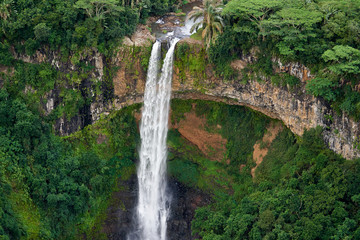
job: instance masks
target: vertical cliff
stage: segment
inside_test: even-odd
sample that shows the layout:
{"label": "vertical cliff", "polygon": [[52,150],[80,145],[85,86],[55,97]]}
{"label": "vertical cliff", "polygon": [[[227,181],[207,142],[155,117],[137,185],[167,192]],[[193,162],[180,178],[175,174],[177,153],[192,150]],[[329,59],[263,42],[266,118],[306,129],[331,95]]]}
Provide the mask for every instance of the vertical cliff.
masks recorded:
{"label": "vertical cliff", "polygon": [[[184,39],[179,43],[176,61],[174,66],[173,97],[188,99],[202,99],[226,102],[232,104],[245,105],[266,115],[280,120],[297,135],[302,135],[304,130],[320,126],[324,128],[323,135],[325,141],[331,149],[348,159],[360,157],[360,153],[356,146],[360,132],[359,123],[348,116],[344,113],[340,114],[336,113],[324,99],[315,97],[306,93],[305,88],[306,81],[314,77],[308,68],[299,63],[292,63],[284,64],[278,59],[273,59],[277,66],[273,69],[275,73],[286,73],[299,79],[299,83],[294,87],[287,85],[283,86],[272,84],[271,79],[255,74],[245,82],[241,73],[238,78],[232,81],[224,81],[216,75],[211,65],[206,62],[204,49],[200,42],[189,39]],[[137,78],[133,80],[125,77],[114,80],[114,85],[126,83],[132,91],[117,91],[115,95],[117,98],[114,107],[119,108],[125,105],[142,101],[144,79]],[[233,67],[240,72],[248,65],[257,60],[253,53],[231,63]],[[126,69],[122,68],[118,71],[117,76],[126,76]],[[180,54],[179,51],[186,51]]]}
{"label": "vertical cliff", "polygon": [[[212,67],[206,60],[207,56],[201,42],[191,39],[183,39],[177,47],[174,67],[173,98],[216,100],[226,102],[230,104],[244,105],[261,112],[273,118],[279,119],[297,135],[302,135],[305,129],[313,128],[319,126],[323,127],[323,137],[329,148],[349,159],[360,157],[360,153],[358,148],[360,129],[359,123],[346,115],[336,113],[324,99],[314,97],[306,93],[305,88],[306,81],[314,77],[308,68],[298,63],[283,64],[279,59],[273,58],[274,66],[273,72],[278,74],[285,73],[297,78],[299,82],[295,86],[274,84],[269,77],[265,77],[255,72],[246,75],[242,74],[242,70],[257,60],[254,53],[244,56],[232,63],[232,67],[239,72],[238,77],[231,81],[225,81],[216,75]],[[122,45],[116,49],[112,55],[106,57],[94,49],[88,49],[81,52],[64,60],[59,51],[52,51],[45,48],[30,57],[14,53],[15,58],[33,64],[48,63],[61,73],[54,89],[43,96],[46,100],[44,104],[44,114],[49,114],[65,103],[62,89],[66,88],[78,91],[85,100],[72,115],[62,115],[55,122],[54,127],[56,132],[61,135],[66,135],[98,120],[102,114],[107,114],[111,111],[136,103],[142,102],[145,85],[146,72],[152,43],[155,39],[145,26],[140,26],[133,38],[125,38]],[[69,80],[69,76],[80,76],[77,83]],[[84,75],[84,66],[90,66],[88,71]],[[2,72],[10,72],[7,68]]]}

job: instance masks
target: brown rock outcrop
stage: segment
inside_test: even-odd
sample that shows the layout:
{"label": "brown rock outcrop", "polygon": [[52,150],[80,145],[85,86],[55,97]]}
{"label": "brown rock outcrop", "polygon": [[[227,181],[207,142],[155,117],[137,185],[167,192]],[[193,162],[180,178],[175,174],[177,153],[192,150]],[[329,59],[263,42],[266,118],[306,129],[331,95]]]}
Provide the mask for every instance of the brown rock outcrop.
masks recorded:
{"label": "brown rock outcrop", "polygon": [[[354,145],[358,140],[360,132],[360,123],[350,118],[344,114],[339,115],[333,111],[327,102],[322,99],[306,94],[305,89],[305,85],[307,80],[312,78],[310,70],[301,64],[297,63],[282,64],[277,58],[272,60],[278,62],[277,72],[285,72],[300,79],[302,84],[294,91],[286,87],[278,87],[273,85],[269,79],[263,78],[261,82],[251,80],[245,84],[241,83],[241,78],[234,81],[223,82],[223,80],[216,77],[210,65],[206,66],[206,76],[202,81],[200,89],[198,85],[199,79],[190,72],[185,73],[185,81],[179,77],[179,70],[174,66],[173,89],[172,98],[195,99],[200,99],[225,102],[229,104],[243,105],[263,113],[269,117],[281,120],[293,132],[298,135],[302,135],[304,130],[320,126],[324,129],[323,133],[324,139],[329,148],[348,159],[352,159],[360,157],[360,152]],[[247,64],[254,60],[254,56],[244,56],[243,59],[236,60],[234,68],[240,70]],[[142,91],[137,91],[136,96],[124,96],[129,103],[142,102]],[[123,101],[117,103],[116,107],[121,107],[126,105]],[[194,43],[200,49],[202,44]],[[182,40],[179,44],[188,41]]]}
{"label": "brown rock outcrop", "polygon": [[[302,135],[304,130],[320,126],[324,129],[323,136],[330,149],[348,159],[360,158],[360,151],[355,145],[359,145],[360,123],[345,115],[334,112],[327,102],[322,99],[306,94],[305,87],[306,81],[314,77],[308,68],[299,63],[290,63],[284,64],[277,58],[272,59],[278,64],[274,72],[285,72],[300,79],[300,85],[294,90],[287,87],[278,87],[273,85],[269,79],[261,76],[261,82],[254,80],[243,83],[241,77],[233,81],[224,81],[216,76],[211,65],[207,65],[200,77],[198,72],[177,69],[175,61],[173,84],[173,92],[172,97],[176,98],[221,101],[231,104],[244,105],[261,112],[270,117],[279,119],[297,135]],[[54,126],[56,132],[62,135],[67,135],[99,119],[101,114],[107,114],[111,111],[136,103],[142,102],[145,85],[146,72],[143,66],[152,42],[154,38],[145,26],[139,26],[137,32],[127,41],[131,46],[124,45],[120,47],[117,55],[105,61],[105,57],[94,49],[87,49],[78,56],[80,60],[95,67],[87,79],[81,83],[83,87],[91,88],[92,79],[98,82],[104,81],[103,76],[105,67],[114,67],[119,68],[113,77],[114,93],[114,98],[110,101],[101,96],[96,96],[89,106],[82,109],[79,115],[68,121],[64,118],[59,119]],[[30,63],[48,62],[61,72],[77,71],[78,67],[71,62],[71,56],[65,63],[58,52],[45,48],[38,51],[31,57],[14,53],[14,57]],[[253,53],[236,60],[232,64],[234,69],[240,70],[255,59]],[[46,112],[49,113],[59,102],[57,90],[46,95],[47,101]],[[191,46],[189,54],[193,54],[197,51],[203,51],[203,46],[201,42],[184,39],[177,44],[181,45],[185,43]]]}
{"label": "brown rock outcrop", "polygon": [[152,44],[156,39],[151,33],[149,29],[146,25],[139,24],[134,34],[130,37],[125,37],[123,41],[123,44],[127,46],[134,46],[132,45],[139,46],[147,46],[152,45]]}

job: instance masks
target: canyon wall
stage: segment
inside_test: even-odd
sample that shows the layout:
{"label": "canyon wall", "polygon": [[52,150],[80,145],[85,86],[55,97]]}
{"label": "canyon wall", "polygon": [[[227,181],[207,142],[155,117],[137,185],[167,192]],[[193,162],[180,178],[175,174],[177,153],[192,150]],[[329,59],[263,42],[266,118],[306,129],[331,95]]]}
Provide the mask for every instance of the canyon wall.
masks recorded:
{"label": "canyon wall", "polygon": [[[237,80],[225,81],[216,76],[211,65],[206,65],[202,72],[197,72],[189,67],[179,67],[185,65],[176,63],[184,60],[177,57],[174,66],[174,74],[172,86],[173,90],[172,98],[193,99],[200,99],[225,102],[229,104],[242,105],[249,107],[270,117],[281,120],[292,132],[298,135],[302,135],[305,129],[315,128],[320,125],[324,129],[323,133],[324,139],[329,148],[347,159],[352,159],[360,157],[360,151],[356,147],[360,132],[360,123],[347,116],[344,113],[340,115],[333,111],[329,104],[325,100],[310,95],[305,92],[305,86],[306,82],[313,77],[309,69],[298,63],[283,64],[277,59],[273,59],[277,66],[273,71],[287,73],[300,79],[300,83],[297,87],[293,89],[289,86],[276,86],[272,84],[270,79],[260,76],[260,80],[249,80],[244,83],[240,74]],[[142,98],[145,84],[144,78],[130,79],[127,75],[126,69],[121,68],[114,79],[115,96],[116,98],[111,106],[103,108],[108,110],[117,109],[130,104],[142,102]],[[187,54],[200,56],[203,49],[201,43],[191,39],[184,39],[178,43],[178,48],[183,44],[190,45]],[[240,59],[233,62],[232,67],[240,71],[247,65],[255,60],[252,53]]]}
{"label": "canyon wall", "polygon": [[[173,91],[172,97],[186,99],[200,99],[227,102],[228,104],[243,105],[259,111],[272,118],[279,119],[297,135],[302,135],[305,129],[313,128],[317,126],[324,127],[323,136],[330,149],[348,159],[360,158],[360,152],[357,147],[360,131],[360,123],[343,114],[335,113],[325,100],[311,96],[305,92],[305,82],[313,77],[309,69],[298,63],[282,64],[280,60],[272,59],[276,66],[274,72],[285,72],[300,79],[300,84],[294,88],[287,86],[276,86],[266,77],[258,76],[256,80],[252,79],[245,81],[241,75],[236,79],[231,81],[225,81],[216,76],[212,66],[205,62],[206,55],[201,42],[191,39],[183,39],[178,44],[177,48],[182,50],[185,58],[176,54],[172,87]],[[94,66],[89,77],[81,82],[81,89],[89,89],[81,94],[89,94],[92,100],[80,109],[78,114],[70,119],[63,117],[57,120],[54,126],[56,132],[61,135],[67,135],[81,128],[98,120],[101,116],[123,107],[142,102],[145,87],[146,67],[154,38],[146,27],[140,26],[134,36],[123,41],[123,45],[116,50],[114,55],[107,58],[94,49],[90,49],[86,54],[79,56],[79,60]],[[66,63],[61,62],[58,53],[50,50],[42,50],[31,57],[14,54],[16,58],[31,63],[47,62],[62,72],[79,71],[79,67],[72,63],[70,57]],[[44,106],[45,114],[49,113],[62,102],[56,88],[45,96],[47,102]],[[256,60],[253,53],[233,62],[232,67],[240,72],[246,65]],[[101,84],[102,94],[96,94],[94,84],[104,82],[109,78],[112,84]],[[104,76],[110,68],[112,72],[110,78]]]}

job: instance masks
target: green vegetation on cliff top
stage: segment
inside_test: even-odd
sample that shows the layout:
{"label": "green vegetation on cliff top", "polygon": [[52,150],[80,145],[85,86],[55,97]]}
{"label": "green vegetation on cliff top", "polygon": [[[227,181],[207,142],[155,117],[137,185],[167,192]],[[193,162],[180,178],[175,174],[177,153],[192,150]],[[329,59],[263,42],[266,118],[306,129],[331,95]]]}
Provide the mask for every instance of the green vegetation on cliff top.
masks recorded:
{"label": "green vegetation on cliff top", "polygon": [[[357,119],[360,119],[360,95],[358,87],[360,79],[360,2],[356,0],[341,0],[337,1],[329,0],[310,1],[300,0],[231,0],[225,6],[222,12],[226,25],[224,32],[213,42],[208,52],[210,61],[215,65],[217,72],[226,78],[231,79],[236,78],[229,64],[233,60],[248,54],[257,45],[258,49],[257,58],[263,63],[256,63],[259,67],[255,69],[247,69],[246,75],[250,72],[267,76],[271,77],[276,64],[271,61],[272,57],[280,58],[282,62],[300,62],[311,69],[311,73],[317,76],[313,79],[307,82],[306,90],[311,94],[322,97],[331,103],[333,108],[339,112],[343,111]],[[270,61],[263,61],[264,57]]]}
{"label": "green vegetation on cliff top", "polygon": [[55,50],[60,49],[65,54],[71,50],[76,52],[79,48],[88,47],[93,47],[98,48],[101,52],[105,52],[113,44],[126,35],[131,35],[134,31],[138,23],[144,23],[149,15],[161,15],[176,8],[175,4],[182,4],[174,0],[157,0],[153,1],[145,0],[140,1],[100,0],[71,0],[67,1],[51,0],[44,1],[34,0],[3,0],[0,5],[0,33],[1,43],[0,48],[1,64],[6,63],[9,46],[15,46],[15,50],[19,53],[24,53],[31,55],[42,45],[46,45]]}
{"label": "green vegetation on cliff top", "polygon": [[[230,62],[249,53],[254,46],[258,47],[258,62],[244,70],[241,82],[246,83],[248,75],[265,75],[276,83],[280,82],[284,85],[293,84],[293,79],[275,76],[273,70],[277,65],[270,60],[275,56],[286,62],[300,62],[311,68],[316,77],[307,82],[306,88],[308,93],[321,97],[328,101],[337,112],[342,111],[358,119],[360,118],[360,95],[358,87],[360,78],[360,5],[358,0],[343,0],[339,1],[327,0],[312,1],[298,0],[234,0],[222,2],[224,6],[218,1],[205,1],[204,8],[196,8],[192,15],[196,16],[204,14],[202,34],[208,49],[204,58],[214,65],[218,74],[227,79],[237,79],[237,74],[230,66]],[[175,10],[184,2],[175,0],[139,1],[101,0],[43,1],[22,1],[4,0],[0,6],[0,64],[8,66],[16,66],[17,62],[13,58],[14,53],[32,55],[43,46],[60,51],[63,60],[68,59],[71,53],[71,62],[76,65],[82,62],[81,57],[86,49],[94,48],[108,55],[119,45],[119,40],[126,35],[132,35],[138,23],[144,23],[148,16],[159,15]],[[84,91],[63,92],[64,99],[76,100],[68,109],[58,109],[62,113],[80,109],[88,100]],[[83,73],[68,75],[71,80],[80,81],[90,77]],[[51,86],[51,82],[44,85]],[[71,117],[71,113],[66,114]]]}

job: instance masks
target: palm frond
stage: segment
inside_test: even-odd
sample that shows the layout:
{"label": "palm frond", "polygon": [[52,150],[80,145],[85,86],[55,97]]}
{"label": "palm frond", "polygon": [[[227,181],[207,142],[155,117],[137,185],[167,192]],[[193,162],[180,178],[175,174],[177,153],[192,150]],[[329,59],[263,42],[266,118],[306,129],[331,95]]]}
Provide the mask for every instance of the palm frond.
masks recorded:
{"label": "palm frond", "polygon": [[191,27],[190,32],[193,32],[195,29],[196,31],[201,27],[202,23],[200,22],[198,23],[196,23]]}
{"label": "palm frond", "polygon": [[220,33],[222,33],[222,29],[223,29],[221,24],[219,22],[215,22],[214,24],[213,22],[213,27]]}
{"label": "palm frond", "polygon": [[215,18],[216,22],[219,22],[222,26],[226,26],[225,25],[223,21],[223,18],[219,16],[216,16]]}
{"label": "palm frond", "polygon": [[225,25],[221,16],[221,13],[224,6],[219,4],[219,0],[204,0],[204,8],[194,7],[192,11],[188,15],[188,19],[195,19],[195,21],[201,16],[203,16],[203,20],[202,23],[197,23],[192,26],[191,31],[198,29],[201,24],[203,28],[201,36],[203,40],[206,45],[206,49],[208,49],[212,41],[216,39],[219,34],[223,33],[223,28]]}
{"label": "palm frond", "polygon": [[199,18],[199,17],[203,16],[203,12],[196,11],[193,11],[189,12],[189,13],[187,17],[189,19],[195,18]]}
{"label": "palm frond", "polygon": [[202,32],[202,39],[206,39],[207,37],[208,32],[209,34],[209,27],[208,26],[204,28]]}

